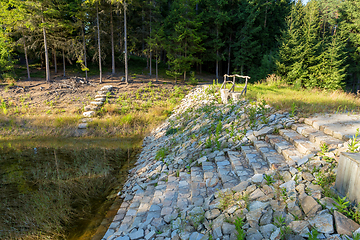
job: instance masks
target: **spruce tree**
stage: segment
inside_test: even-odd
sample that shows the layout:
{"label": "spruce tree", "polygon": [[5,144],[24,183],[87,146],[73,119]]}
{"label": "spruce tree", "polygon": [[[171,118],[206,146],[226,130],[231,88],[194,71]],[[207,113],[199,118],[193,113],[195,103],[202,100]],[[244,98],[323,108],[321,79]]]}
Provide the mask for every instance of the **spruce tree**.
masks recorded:
{"label": "spruce tree", "polygon": [[189,1],[183,0],[173,2],[171,8],[169,16],[166,18],[167,36],[167,40],[166,47],[167,55],[171,69],[168,73],[174,77],[183,74],[184,82],[186,79],[186,74],[191,68],[192,64],[201,61],[195,54],[204,50],[201,43],[202,39],[198,31],[202,24],[199,20],[196,14],[195,9],[196,2],[193,0]]}

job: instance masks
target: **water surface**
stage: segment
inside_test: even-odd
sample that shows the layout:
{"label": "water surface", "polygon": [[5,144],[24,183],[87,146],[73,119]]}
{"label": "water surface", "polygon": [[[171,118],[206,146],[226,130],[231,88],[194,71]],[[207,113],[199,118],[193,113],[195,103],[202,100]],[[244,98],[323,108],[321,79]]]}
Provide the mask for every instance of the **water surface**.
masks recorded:
{"label": "water surface", "polygon": [[121,201],[116,195],[127,177],[127,171],[133,164],[140,149],[141,139],[32,139],[24,140],[0,141],[0,215],[0,239],[35,239],[101,239],[117,208]]}

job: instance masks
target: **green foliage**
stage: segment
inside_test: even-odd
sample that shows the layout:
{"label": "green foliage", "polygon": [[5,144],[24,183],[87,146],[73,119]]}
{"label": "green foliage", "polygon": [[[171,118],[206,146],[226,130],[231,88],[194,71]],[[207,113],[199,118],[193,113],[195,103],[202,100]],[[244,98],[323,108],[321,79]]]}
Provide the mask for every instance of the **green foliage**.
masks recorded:
{"label": "green foliage", "polygon": [[241,228],[244,226],[244,220],[242,218],[238,217],[237,218],[236,220],[235,218],[235,229],[237,232],[236,234],[237,240],[244,240],[246,236],[246,232]]}
{"label": "green foliage", "polygon": [[296,109],[296,105],[293,101],[291,108],[290,117],[294,117],[295,115]]}
{"label": "green foliage", "polygon": [[162,147],[164,148],[160,148],[157,152],[155,156],[155,160],[159,160],[162,161],[166,156],[169,152],[169,149],[166,147]]}
{"label": "green foliage", "polygon": [[1,27],[0,30],[0,76],[5,80],[13,79],[14,77],[13,69],[14,67],[14,60],[12,60],[12,48],[11,39],[6,36],[4,31]]}
{"label": "green foliage", "polygon": [[[323,16],[321,14],[325,15],[329,13],[328,5],[324,6],[319,4],[325,2],[312,0],[307,3],[304,8],[300,1],[293,5],[290,15],[287,20],[287,30],[284,31],[281,40],[281,45],[279,51],[279,59],[277,62],[277,72],[286,78],[287,83],[298,87],[305,87],[312,88],[316,87],[333,90],[342,88],[345,77],[344,73],[346,69],[344,51],[346,39],[338,26],[340,23]],[[319,10],[325,9],[323,13]],[[325,30],[330,28],[330,31]]]}
{"label": "green foliage", "polygon": [[271,177],[273,176],[265,174],[264,175],[264,179],[266,180],[266,184],[269,185],[270,185],[276,181]]}
{"label": "green foliage", "polygon": [[315,228],[313,229],[312,230],[312,231],[308,233],[308,240],[318,240],[318,237],[319,233]]}
{"label": "green foliage", "polygon": [[325,143],[322,143],[320,146],[322,156],[323,155],[329,151],[329,146]]}
{"label": "green foliage", "polygon": [[341,197],[337,196],[339,197],[335,198],[334,199],[336,203],[334,205],[338,211],[342,213],[346,213],[350,204],[349,201],[346,201],[346,197],[341,198]]}
{"label": "green foliage", "polygon": [[358,140],[359,131],[359,127],[358,129],[357,127],[355,135],[351,138],[349,143],[348,144],[348,151],[352,152],[356,152],[360,146],[359,147],[360,141],[360,140]]}

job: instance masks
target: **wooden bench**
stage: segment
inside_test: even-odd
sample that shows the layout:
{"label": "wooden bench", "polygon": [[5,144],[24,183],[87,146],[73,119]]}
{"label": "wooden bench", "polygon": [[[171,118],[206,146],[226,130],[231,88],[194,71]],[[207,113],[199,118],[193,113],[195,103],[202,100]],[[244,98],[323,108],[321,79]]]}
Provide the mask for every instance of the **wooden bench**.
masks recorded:
{"label": "wooden bench", "polygon": [[[225,74],[224,77],[224,81],[220,89],[221,97],[224,104],[228,103],[228,100],[230,96],[231,96],[234,101],[236,101],[240,99],[242,95],[242,94],[246,95],[247,91],[247,87],[249,76],[242,76],[237,74],[231,75]],[[245,85],[242,91],[240,92],[235,92],[235,89],[236,77],[245,79]],[[232,83],[232,85],[230,89],[226,89],[226,83]],[[232,81],[231,79],[232,77]]]}

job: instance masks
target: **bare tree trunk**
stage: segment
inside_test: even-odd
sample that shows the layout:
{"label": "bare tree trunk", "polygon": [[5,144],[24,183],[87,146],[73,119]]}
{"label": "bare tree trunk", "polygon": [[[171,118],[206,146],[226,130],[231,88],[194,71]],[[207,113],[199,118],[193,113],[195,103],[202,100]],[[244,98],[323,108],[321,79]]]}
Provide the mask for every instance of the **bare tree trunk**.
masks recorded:
{"label": "bare tree trunk", "polygon": [[64,50],[62,51],[63,55],[63,75],[65,78],[66,74],[66,71],[65,58]]}
{"label": "bare tree trunk", "polygon": [[[218,62],[219,56],[219,52],[217,47],[216,52],[216,79],[219,79],[219,60]],[[218,27],[216,27],[217,35],[217,40],[219,35]]]}
{"label": "bare tree trunk", "polygon": [[[85,35],[84,30],[84,26],[82,23],[82,33],[83,43],[84,59],[84,63],[86,69],[87,67],[87,61],[86,48]],[[88,76],[87,72],[89,71],[85,70],[85,74],[86,75],[85,77],[87,81]]]}
{"label": "bare tree trunk", "polygon": [[[266,28],[267,16],[268,9],[268,5],[266,5],[265,17],[264,22],[264,28]],[[268,3],[268,1],[265,2]]]}
{"label": "bare tree trunk", "polygon": [[23,36],[24,40],[23,38],[24,51],[26,63],[27,70],[28,80],[31,80],[29,66],[28,58],[27,54],[27,50],[25,41],[25,37],[23,34]]}
{"label": "bare tree trunk", "polygon": [[229,45],[228,60],[227,72],[228,76],[230,73],[230,69],[231,59],[230,61],[231,57],[231,34],[230,36],[230,41]]}
{"label": "bare tree trunk", "polygon": [[[47,44],[46,35],[46,30],[44,26],[43,29],[44,43],[45,57],[46,73],[46,82],[49,83],[50,81],[50,73],[49,60]],[[44,24],[44,19],[42,19],[42,20]]]}
{"label": "bare tree trunk", "polygon": [[152,73],[152,53],[150,48],[150,55],[149,59],[150,57],[149,62],[150,60],[149,65],[149,74],[151,77]]}
{"label": "bare tree trunk", "polygon": [[[152,57],[151,46],[149,46],[150,56],[149,69],[150,67],[149,72],[150,77],[152,74]],[[150,3],[150,39],[151,37],[152,30],[151,23],[151,12],[152,14],[151,9],[151,0]]]}
{"label": "bare tree trunk", "polygon": [[158,82],[158,55],[156,52],[156,82]]}
{"label": "bare tree trunk", "polygon": [[57,73],[57,62],[56,55],[56,51],[57,50],[53,49],[53,53],[54,63],[55,73]]}
{"label": "bare tree trunk", "polygon": [[124,37],[125,53],[125,83],[128,84],[128,63],[127,54],[128,56],[127,49],[127,34],[126,17],[126,1],[124,0]]}
{"label": "bare tree trunk", "polygon": [[110,8],[111,12],[110,20],[111,34],[111,39],[112,55],[112,74],[115,74],[115,55],[114,42],[114,38],[113,21],[113,17],[112,4],[111,6],[111,10]]}
{"label": "bare tree trunk", "polygon": [[218,48],[216,51],[216,79],[219,79],[219,64],[218,61],[219,63],[218,58],[219,53],[218,52]]}
{"label": "bare tree trunk", "polygon": [[98,41],[98,49],[99,59],[99,63],[100,79],[100,83],[102,83],[102,75],[101,58],[101,53],[100,36],[99,19],[98,4],[97,2],[96,7],[97,19],[97,23]]}

